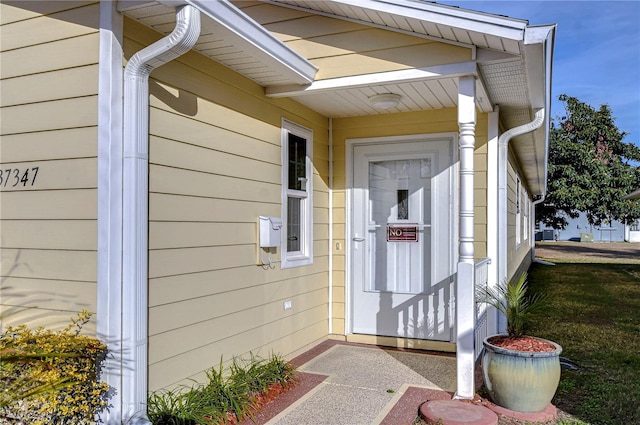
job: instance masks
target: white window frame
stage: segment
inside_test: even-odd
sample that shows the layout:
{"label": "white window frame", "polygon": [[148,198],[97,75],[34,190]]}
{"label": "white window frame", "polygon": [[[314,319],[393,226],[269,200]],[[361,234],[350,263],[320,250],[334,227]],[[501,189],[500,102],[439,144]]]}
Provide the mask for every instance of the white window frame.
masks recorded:
{"label": "white window frame", "polygon": [[[282,124],[282,197],[281,201],[283,222],[281,244],[281,269],[309,265],[313,263],[313,160],[313,132],[309,129],[283,119]],[[306,140],[305,180],[305,190],[294,190],[288,188],[289,144],[289,133]],[[289,219],[288,214],[288,200],[291,196],[301,199],[300,210],[301,239],[300,250],[289,252],[287,248]]]}
{"label": "white window frame", "polygon": [[524,210],[523,211],[523,227],[522,234],[523,232],[522,241],[529,241],[529,229],[530,225],[529,218],[531,210],[531,202],[527,193],[523,200],[524,205],[523,206]]}

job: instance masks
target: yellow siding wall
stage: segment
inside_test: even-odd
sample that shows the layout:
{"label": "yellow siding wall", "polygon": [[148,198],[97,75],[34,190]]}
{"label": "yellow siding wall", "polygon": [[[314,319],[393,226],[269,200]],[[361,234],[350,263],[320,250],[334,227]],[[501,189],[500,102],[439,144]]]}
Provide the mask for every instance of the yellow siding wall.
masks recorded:
{"label": "yellow siding wall", "polygon": [[[526,234],[523,230],[524,225],[523,218],[523,214],[520,214],[520,220],[517,220],[517,168],[514,158],[510,155],[508,166],[507,183],[507,224],[508,228],[507,237],[507,251],[508,273],[507,278],[511,280],[528,269],[531,262],[531,234]],[[530,198],[525,186],[521,182],[521,200]],[[516,235],[517,227],[520,227],[521,237],[519,244]],[[521,211],[523,211],[525,205],[521,204]],[[525,235],[529,236],[525,239]]]}
{"label": "yellow siding wall", "polygon": [[[290,356],[326,337],[328,330],[328,120],[290,100],[270,100],[263,95],[263,88],[194,52],[184,55],[152,72],[150,119],[150,238],[149,243],[150,331],[150,390],[171,386],[190,378],[201,379],[203,371],[235,356],[246,356],[250,352],[264,356],[273,352]],[[281,270],[278,262],[273,269],[257,266],[257,219],[259,215],[281,216],[281,121],[283,117],[314,131],[314,265]],[[156,40],[158,34],[127,20],[125,24],[125,57]],[[294,308],[285,311],[282,304],[290,299]]]}
{"label": "yellow siding wall", "polygon": [[[445,110],[428,111],[365,117],[333,119],[334,167],[333,215],[334,223],[333,228],[334,244],[332,248],[334,269],[333,276],[333,334],[342,334],[345,326],[345,259],[346,197],[346,139],[422,134],[458,132],[457,109],[443,109]],[[476,129],[475,180],[475,251],[478,258],[486,256],[486,194],[487,182],[486,178],[487,162],[486,153],[487,149],[488,123],[486,114],[479,114]],[[341,249],[336,249],[336,243],[340,243]]]}
{"label": "yellow siding wall", "polygon": [[284,8],[259,2],[237,1],[236,5],[293,49],[316,65],[319,69],[316,80],[425,67],[472,60],[472,52],[470,48],[452,45],[345,21]]}
{"label": "yellow siding wall", "polygon": [[[69,318],[82,309],[96,311],[97,219],[97,159],[98,27],[99,5],[94,2],[25,2],[0,3],[1,81],[0,167],[3,180],[0,184],[0,241],[2,261],[0,269],[2,326],[27,322],[31,324],[58,327],[67,324]],[[93,332],[93,324],[85,330]]]}

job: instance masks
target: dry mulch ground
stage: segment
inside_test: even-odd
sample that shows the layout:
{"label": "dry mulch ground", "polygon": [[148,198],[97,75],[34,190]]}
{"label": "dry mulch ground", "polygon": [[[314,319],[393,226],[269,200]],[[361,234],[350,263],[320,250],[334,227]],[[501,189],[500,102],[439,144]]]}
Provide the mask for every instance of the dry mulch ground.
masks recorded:
{"label": "dry mulch ground", "polygon": [[536,258],[552,261],[576,262],[585,263],[605,263],[640,264],[640,243],[614,242],[572,242],[568,241],[548,242],[536,242],[535,249]]}

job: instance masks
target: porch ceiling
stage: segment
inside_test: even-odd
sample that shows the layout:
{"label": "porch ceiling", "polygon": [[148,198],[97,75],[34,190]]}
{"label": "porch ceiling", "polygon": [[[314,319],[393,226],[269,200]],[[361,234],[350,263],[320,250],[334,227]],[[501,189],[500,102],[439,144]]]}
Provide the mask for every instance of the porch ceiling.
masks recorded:
{"label": "porch ceiling", "polygon": [[[518,40],[500,36],[486,24],[462,26],[470,14],[461,9],[419,2],[404,2],[419,6],[416,10],[433,19],[440,18],[443,23],[426,22],[415,17],[367,9],[356,1],[349,2],[266,0],[264,2],[392,30],[480,49],[477,60],[453,69],[429,69],[410,75],[400,72],[382,74],[356,81],[331,81],[321,90],[313,89],[312,81],[289,66],[284,66],[245,37],[234,32],[218,20],[205,13],[202,22],[202,31],[194,50],[230,68],[264,86],[271,97],[293,97],[306,106],[329,117],[345,117],[448,108],[457,107],[458,76],[474,74],[479,77],[476,89],[478,110],[485,112],[493,110],[493,104],[501,104],[501,115],[506,126],[518,125],[530,120],[533,115],[519,109],[527,107],[526,83]],[[251,16],[255,1],[218,2],[194,1],[145,0],[141,1],[121,1],[120,9],[128,16],[164,35],[169,34],[175,26],[175,5],[193,3],[199,8],[206,6],[213,10],[225,5],[246,13],[247,21],[253,23],[257,31],[264,31],[263,36],[273,38],[276,44],[282,44],[261,27],[258,16]],[[382,110],[371,107],[368,98],[379,93],[396,93],[403,96],[398,107]],[[512,26],[506,34],[521,37],[523,22],[504,18]],[[481,14],[500,30],[492,15]],[[454,12],[461,16],[443,14],[442,10]],[[294,57],[295,52],[282,45]],[[304,63],[305,59],[299,56],[298,61]],[[519,110],[514,113],[511,104]],[[490,32],[483,35],[480,30]]]}
{"label": "porch ceiling", "polygon": [[[527,21],[493,15],[417,0],[374,0],[366,2],[355,0],[310,1],[302,0],[216,1],[192,0],[120,0],[120,9],[128,16],[165,35],[171,32],[175,25],[175,5],[193,4],[203,12],[202,32],[194,50],[236,71],[263,86],[268,96],[294,98],[300,103],[328,117],[348,117],[457,107],[458,77],[465,75],[476,75],[477,108],[483,112],[493,111],[495,105],[500,105],[500,123],[504,130],[531,122],[538,108],[549,108],[550,102],[544,84],[551,69],[541,69],[545,47],[534,49],[527,44]],[[469,62],[428,68],[389,72],[371,75],[314,81],[315,67],[306,59],[287,46],[267,30],[256,5],[265,3],[286,8],[293,13],[282,15],[282,20],[296,19],[296,12],[312,13],[470,48],[474,58]],[[512,144],[532,193],[539,194],[545,192],[546,170],[546,137],[548,126],[547,121],[540,130],[516,138]],[[374,109],[368,98],[379,93],[396,93],[403,96],[397,107],[384,110]],[[220,13],[221,7],[242,20],[249,33],[239,33],[212,15]]]}

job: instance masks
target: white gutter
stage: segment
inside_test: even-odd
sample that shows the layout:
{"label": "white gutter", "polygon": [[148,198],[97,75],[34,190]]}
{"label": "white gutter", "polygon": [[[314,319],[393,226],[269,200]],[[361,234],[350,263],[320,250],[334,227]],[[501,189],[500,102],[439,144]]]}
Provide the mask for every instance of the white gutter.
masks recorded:
{"label": "white gutter", "polygon": [[122,386],[121,391],[123,420],[135,424],[149,423],[146,417],[148,382],[148,220],[148,162],[149,140],[149,75],[156,68],[189,51],[197,41],[200,33],[200,12],[192,6],[185,6],[177,10],[175,29],[171,34],[136,53],[129,61],[124,72],[124,125],[123,198],[122,285]]}
{"label": "white gutter", "polygon": [[[513,138],[536,130],[541,127],[545,120],[545,107],[536,111],[534,120],[528,123],[511,129],[502,134],[498,139],[498,233],[497,237],[498,245],[498,282],[502,282],[508,279],[507,245],[508,241],[508,152],[509,141]],[[506,331],[506,320],[503,315],[499,315],[498,320],[498,332],[502,332]]]}

